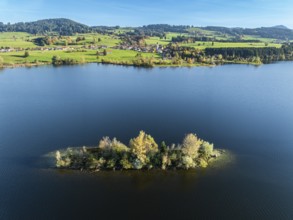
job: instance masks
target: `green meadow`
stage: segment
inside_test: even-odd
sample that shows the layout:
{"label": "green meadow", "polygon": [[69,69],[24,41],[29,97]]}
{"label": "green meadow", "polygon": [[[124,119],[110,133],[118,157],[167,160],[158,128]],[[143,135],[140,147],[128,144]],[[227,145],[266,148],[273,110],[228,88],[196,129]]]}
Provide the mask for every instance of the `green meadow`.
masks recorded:
{"label": "green meadow", "polygon": [[[4,60],[4,64],[9,65],[21,64],[34,63],[38,62],[41,63],[51,63],[53,56],[58,56],[63,59],[73,59],[78,61],[82,63],[83,62],[87,63],[96,62],[101,62],[102,59],[115,61],[132,61],[136,58],[137,52],[129,50],[123,50],[109,49],[107,56],[97,56],[96,51],[92,50],[88,50],[85,52],[77,52],[55,51],[29,51],[29,56],[24,58],[24,51],[18,52],[2,53],[1,56]],[[159,58],[158,54],[148,53],[142,53],[143,57],[149,57]]]}
{"label": "green meadow", "polygon": [[[131,62],[136,59],[136,56],[138,52],[130,50],[122,50],[112,49],[112,47],[118,45],[121,41],[117,35],[113,34],[99,34],[95,33],[81,34],[77,34],[73,36],[62,37],[53,45],[46,46],[47,48],[66,45],[66,41],[75,42],[77,38],[84,38],[84,40],[79,41],[74,45],[68,44],[68,47],[75,48],[81,48],[82,46],[97,45],[104,45],[108,47],[106,56],[97,55],[97,50],[82,49],[82,52],[74,51],[72,52],[56,50],[47,50],[43,51],[39,50],[32,50],[32,48],[36,48],[38,47],[33,40],[42,36],[38,36],[22,32],[6,32],[4,33],[0,33],[0,48],[4,48],[8,47],[13,48],[22,48],[24,51],[16,52],[12,52],[0,53],[0,59],[4,66],[16,66],[20,64],[51,64],[53,56],[57,56],[63,59],[72,59],[81,63],[100,62],[103,60],[119,63],[120,62]],[[214,42],[206,42],[198,41],[195,43],[181,43],[178,45],[185,47],[192,47],[201,50],[212,47],[213,48],[235,48],[239,47],[243,48],[245,47],[249,48],[256,47],[275,47],[280,48],[282,44],[275,44],[273,39],[260,38],[256,36],[244,36],[244,39],[249,40],[259,40],[263,41],[258,43]],[[208,36],[218,35],[215,32],[203,30],[196,28],[190,29],[190,34],[170,33],[166,33],[166,38],[152,37],[147,38],[145,41],[147,45],[153,45],[157,44],[166,45],[172,42],[172,37],[176,37],[180,35],[191,36],[191,33],[199,32]],[[152,57],[157,60],[161,58],[160,54],[152,53],[142,53],[142,57]],[[117,33],[123,33],[130,30],[121,28],[116,30]],[[24,57],[25,49],[29,51],[29,57]],[[166,63],[170,63],[172,62],[167,60]],[[216,36],[221,37],[226,38],[223,36]],[[226,36],[227,39],[230,36]]]}

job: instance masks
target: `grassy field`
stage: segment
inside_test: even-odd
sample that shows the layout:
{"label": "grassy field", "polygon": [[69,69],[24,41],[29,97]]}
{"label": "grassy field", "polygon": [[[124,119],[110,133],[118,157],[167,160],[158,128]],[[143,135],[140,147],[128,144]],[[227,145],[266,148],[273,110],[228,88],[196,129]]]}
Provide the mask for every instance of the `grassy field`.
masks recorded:
{"label": "grassy field", "polygon": [[[273,47],[280,48],[281,46],[281,44],[272,43],[268,43],[271,42],[268,38],[267,41],[262,42],[258,43],[234,42],[214,42],[214,46],[212,42],[208,42],[198,41],[195,43],[179,43],[180,46],[193,47],[199,49],[204,49],[208,47],[219,48],[224,48],[243,47]],[[156,44],[158,43],[162,45],[166,45],[170,43],[171,41],[172,40],[167,40],[161,39],[158,37],[150,37],[152,38],[146,40],[146,43],[150,45],[152,44]]]}
{"label": "grassy field", "polygon": [[[0,53],[0,61],[4,63],[5,66],[12,66],[25,64],[27,65],[37,63],[44,64],[52,62],[52,56],[58,56],[63,59],[72,59],[81,63],[98,62],[102,62],[102,60],[118,62],[131,62],[136,59],[137,52],[130,50],[120,50],[112,49],[110,48],[120,43],[121,40],[115,35],[89,34],[78,34],[78,35],[67,37],[58,41],[58,45],[62,45],[70,38],[73,42],[79,37],[83,37],[86,39],[78,42],[78,45],[70,46],[71,47],[80,47],[83,45],[88,45],[92,44],[99,45],[106,45],[108,53],[107,56],[96,56],[96,50],[89,50],[81,52],[73,51],[75,52],[69,52],[57,50],[51,51],[37,51],[29,50],[29,57],[24,57],[24,51],[16,52]],[[281,47],[281,44],[272,43],[274,39],[259,38],[258,36],[245,36],[244,38],[248,40],[253,40],[257,39],[263,41],[260,43],[245,43],[223,42],[203,42],[199,41],[195,43],[178,44],[181,46],[192,47],[200,49],[204,49],[208,47],[215,48],[226,48],[249,47]],[[27,49],[28,48],[34,48],[39,47],[32,42],[33,38],[41,37],[26,33],[18,32],[8,32],[6,33],[0,33],[0,47],[10,47]],[[161,39],[158,37],[150,37],[145,43],[154,45],[158,43],[162,45],[166,45],[170,43],[173,37],[180,35],[187,35],[189,34],[171,33],[166,34],[166,39]],[[142,53],[142,57],[153,57],[156,59],[160,58],[160,55],[153,53]],[[209,31],[205,31],[205,35],[212,34],[216,34]],[[51,45],[45,47],[55,47],[57,46]],[[165,62],[170,62],[169,66],[172,65],[170,60]],[[201,31],[196,29],[195,29],[192,31]],[[123,29],[119,30],[123,32]],[[130,31],[126,29],[125,31]]]}
{"label": "grassy field", "polygon": [[[118,61],[133,61],[138,52],[126,50],[116,50],[108,50],[108,56],[99,56],[99,59],[97,59],[96,51],[90,50],[86,52],[71,52],[69,53],[65,51],[30,51],[30,56],[26,58],[24,56],[24,52],[16,52],[4,53],[0,54],[4,61],[4,64],[8,65],[19,64],[33,63],[37,61],[41,63],[51,63],[53,56],[59,56],[62,58],[67,58],[76,60],[82,62],[100,62],[102,59]],[[143,57],[152,57],[156,58],[160,57],[156,54],[148,53],[142,53]]]}
{"label": "grassy field", "polygon": [[[78,42],[79,45],[87,44],[91,44],[95,42],[96,45],[105,45],[110,47],[115,46],[120,42],[120,40],[113,36],[98,34],[82,34],[72,37],[75,41],[78,36],[85,37],[85,40],[83,41]],[[102,39],[101,40],[99,43],[98,39]]]}
{"label": "grassy field", "polygon": [[32,35],[28,33],[22,32],[0,32],[0,41],[4,41],[9,40],[9,41],[14,39],[15,38],[19,40],[20,39],[22,40],[29,37],[32,37]]}
{"label": "grassy field", "polygon": [[[212,47],[218,48],[223,47],[266,47],[265,43],[268,43],[268,47],[281,47],[281,44],[271,43],[275,41],[274,39],[264,38],[260,38],[257,36],[244,36],[244,40],[261,40],[261,43],[249,43],[219,42],[215,42],[213,46],[211,42],[201,42],[199,41],[195,43],[185,44],[180,44],[181,46],[194,47],[200,49],[204,49],[207,47]],[[35,36],[27,33],[19,32],[8,32],[4,33],[0,33],[0,47],[28,48],[39,47],[30,41],[41,36]],[[79,37],[85,37],[85,40],[78,42],[78,45],[72,47],[91,44],[100,45],[105,45],[109,47],[116,46],[121,41],[117,37],[113,35],[91,34],[78,34],[80,35],[70,36],[70,38],[74,41]],[[158,37],[151,37],[145,41],[149,45],[153,45],[158,43],[162,45],[166,45],[170,43],[173,37],[177,36],[182,35],[188,36],[188,34],[172,33],[167,33],[166,39],[161,39]],[[194,28],[190,30],[200,30],[204,32],[208,36],[215,36],[216,34],[215,32],[202,30],[197,28]],[[61,45],[65,45],[63,38],[57,44]],[[53,45],[49,46],[53,48]],[[226,37],[221,37],[224,39]]]}
{"label": "grassy field", "polygon": [[149,45],[154,45],[158,43],[162,45],[166,45],[170,43],[171,43],[172,39],[172,37],[176,37],[181,35],[182,36],[188,36],[188,34],[183,34],[170,32],[166,34],[166,39],[161,39],[158,37],[151,37],[148,39],[146,39],[146,43]]}
{"label": "grassy field", "polygon": [[[282,44],[274,43],[276,39],[265,38],[261,38],[257,36],[244,36],[243,40],[258,40],[262,41],[258,43],[238,42],[214,42],[214,46],[211,42],[198,41],[195,43],[179,43],[180,46],[193,47],[199,49],[204,49],[208,47],[221,48],[245,47],[273,47],[280,48]],[[188,34],[170,33],[167,34],[167,39],[161,39],[158,37],[151,37],[145,41],[149,45],[153,45],[158,43],[162,45],[166,45],[170,43],[171,43],[172,37],[177,37],[175,36],[183,35],[188,36]],[[206,31],[202,30],[206,35],[211,37],[216,36],[217,36],[217,39],[226,40],[227,40],[231,37],[219,36],[215,33],[211,31]],[[192,29],[196,29],[198,28],[194,28]]]}
{"label": "grassy field", "polygon": [[0,47],[15,47],[26,48],[35,47],[36,45],[31,42],[26,41],[34,38],[35,36],[32,35],[27,33],[21,32],[6,32],[4,33],[0,33]]}
{"label": "grassy field", "polygon": [[[40,37],[42,36],[35,36],[27,33],[19,32],[6,32],[4,33],[0,33],[0,47],[4,47],[23,48],[30,48],[39,47],[32,42],[31,41],[35,38]],[[120,41],[117,37],[107,35],[97,34],[81,34],[74,36],[70,36],[71,40],[76,40],[77,37],[85,37],[85,41],[79,41],[77,46],[83,45],[86,44],[92,44],[94,41],[96,45],[105,45],[110,47],[113,46],[117,45]],[[65,39],[61,39],[61,40],[57,42],[57,44],[62,45],[66,44],[64,43]],[[99,43],[98,39],[102,40]],[[53,47],[52,45],[50,46],[46,46],[49,47]]]}
{"label": "grassy field", "polygon": [[276,41],[276,39],[270,38],[262,38],[258,36],[248,35],[246,35],[241,39],[246,40],[259,40],[263,42],[271,43]]}
{"label": "grassy field", "polygon": [[[77,52],[55,51],[29,51],[29,57],[24,58],[24,51],[18,52],[0,53],[0,58],[1,56],[5,65],[25,64],[38,62],[39,63],[51,63],[53,56],[58,56],[63,59],[67,58],[76,60],[80,62],[101,62],[102,59],[108,60],[121,61],[133,61],[138,52],[126,50],[117,50],[108,48],[108,56],[99,56],[98,60],[95,50],[88,50],[85,52]],[[38,37],[25,33],[19,33],[9,32],[7,33],[0,33],[0,46],[7,47],[35,48],[38,46],[31,42],[26,41]],[[78,45],[69,47],[79,47],[83,45],[88,45],[94,43],[97,45],[105,45],[109,47],[116,46],[121,41],[117,37],[109,35],[95,34],[81,34],[74,36],[70,36],[71,40],[76,40],[77,37],[85,37],[85,40],[78,42]],[[143,53],[143,57],[158,57],[158,54],[147,53]],[[62,39],[56,43],[62,45],[65,40],[66,39]],[[52,45],[46,47],[54,47]]]}
{"label": "grassy field", "polygon": [[150,38],[145,40],[146,42],[146,44],[150,45],[154,45],[158,43],[158,44],[162,45],[166,45],[170,43],[172,41],[168,40],[161,39],[158,37],[150,37]]}

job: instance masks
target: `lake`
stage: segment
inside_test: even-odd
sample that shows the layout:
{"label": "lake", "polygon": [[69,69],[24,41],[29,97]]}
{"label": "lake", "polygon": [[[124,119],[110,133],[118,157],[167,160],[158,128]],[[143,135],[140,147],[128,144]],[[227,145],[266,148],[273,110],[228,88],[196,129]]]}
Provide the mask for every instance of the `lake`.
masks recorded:
{"label": "lake", "polygon": [[[245,65],[227,65],[214,67],[180,68],[162,68],[144,69],[140,68],[93,64],[78,66],[23,68],[0,70],[0,219],[293,219],[293,67],[293,62],[282,62],[258,67]],[[232,152],[235,158],[233,162],[225,166],[189,171],[144,171],[87,173],[75,171],[60,171],[44,166],[42,155],[55,150],[71,146],[96,145],[103,136],[117,137],[121,141],[127,144],[130,138],[137,136],[140,129],[150,133],[158,143],[165,140],[167,144],[180,143],[186,133],[192,132],[214,144],[216,148],[226,149]]]}

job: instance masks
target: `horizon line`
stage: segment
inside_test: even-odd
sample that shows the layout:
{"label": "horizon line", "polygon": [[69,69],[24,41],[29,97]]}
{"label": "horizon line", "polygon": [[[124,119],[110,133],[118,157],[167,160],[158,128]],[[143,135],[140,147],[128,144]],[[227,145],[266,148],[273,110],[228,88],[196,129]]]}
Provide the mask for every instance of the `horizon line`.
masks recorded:
{"label": "horizon line", "polygon": [[160,23],[153,23],[145,24],[138,26],[118,25],[105,25],[101,24],[93,25],[89,25],[71,18],[59,17],[60,18],[55,17],[57,18],[47,18],[34,20],[28,21],[20,21],[12,23],[10,22],[5,23],[0,21],[0,23],[5,24],[3,25],[8,25],[8,24],[12,25],[20,23],[29,23],[46,20],[54,20],[63,19],[70,20],[77,23],[88,26],[89,27],[97,27],[101,26],[108,27],[116,27],[118,26],[124,28],[130,28],[128,27],[134,28],[152,25],[161,25],[180,26],[185,26],[201,28],[208,27],[221,27],[235,29],[240,28],[247,29],[266,28],[271,28],[279,26],[282,26],[287,29],[292,30],[293,30],[287,26],[282,24],[269,26],[248,27],[241,26],[235,27],[237,26],[232,26],[212,25],[205,25],[207,26],[202,25],[186,24],[180,24]]}

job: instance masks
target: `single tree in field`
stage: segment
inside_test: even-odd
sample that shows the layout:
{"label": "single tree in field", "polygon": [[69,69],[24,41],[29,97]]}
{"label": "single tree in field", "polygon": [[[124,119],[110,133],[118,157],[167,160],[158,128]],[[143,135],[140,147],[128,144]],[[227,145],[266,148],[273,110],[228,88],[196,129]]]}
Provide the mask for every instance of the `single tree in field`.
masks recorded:
{"label": "single tree in field", "polygon": [[0,68],[3,67],[4,60],[0,55]]}
{"label": "single tree in field", "polygon": [[29,51],[26,50],[24,54],[24,58],[26,58],[30,56]]}
{"label": "single tree in field", "polygon": [[138,58],[142,58],[142,53],[137,53],[135,57]]}

